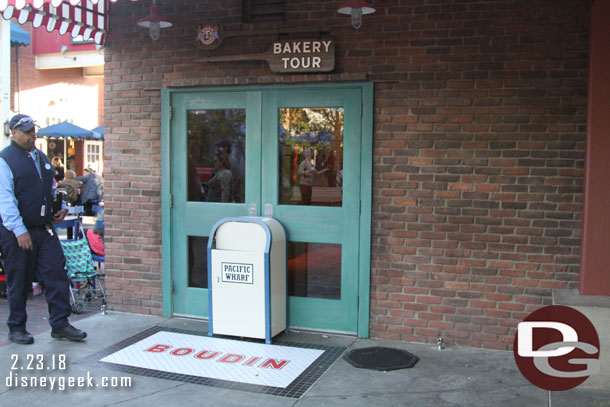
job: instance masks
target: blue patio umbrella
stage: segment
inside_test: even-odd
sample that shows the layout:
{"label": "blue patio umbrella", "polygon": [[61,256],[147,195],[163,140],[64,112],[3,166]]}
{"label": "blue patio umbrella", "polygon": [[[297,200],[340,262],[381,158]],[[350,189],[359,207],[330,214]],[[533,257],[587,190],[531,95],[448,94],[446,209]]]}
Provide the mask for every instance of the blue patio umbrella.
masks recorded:
{"label": "blue patio umbrella", "polygon": [[63,122],[40,129],[37,133],[38,137],[57,138],[87,139],[94,140],[102,140],[102,135],[96,132],[89,130],[83,128],[68,122]]}
{"label": "blue patio umbrella", "polygon": [[15,46],[30,45],[30,34],[12,21],[10,23],[10,40],[11,46]]}
{"label": "blue patio umbrella", "polygon": [[92,130],[92,131],[99,134],[101,140],[104,140],[104,126],[99,126],[93,129]]}

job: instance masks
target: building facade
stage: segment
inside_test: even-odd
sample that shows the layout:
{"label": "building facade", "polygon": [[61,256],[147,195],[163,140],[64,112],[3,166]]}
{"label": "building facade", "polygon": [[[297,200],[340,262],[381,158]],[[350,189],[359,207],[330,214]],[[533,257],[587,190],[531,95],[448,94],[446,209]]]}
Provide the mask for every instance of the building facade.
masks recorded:
{"label": "building facade", "polygon": [[[135,22],[149,11],[145,2],[114,3],[106,42],[104,75],[106,272],[111,308],[135,313],[207,317],[207,285],[205,251],[209,229],[222,217],[255,213],[263,216],[267,203],[289,230],[289,325],[299,328],[344,332],[391,340],[431,342],[442,336],[447,343],[498,349],[511,349],[517,324],[534,309],[551,304],[554,290],[579,289],[589,60],[590,3],[577,0],[541,1],[434,0],[375,1],[376,13],[363,16],[360,29],[352,28],[350,17],[337,13],[335,2],[288,0],[280,3],[278,14],[256,16],[238,0],[158,2],[159,9],[173,24],[154,42]],[[274,42],[288,43],[287,58],[302,58],[315,41],[334,45],[334,68],[324,72],[289,72],[293,59],[285,59],[286,72],[272,71]],[[244,185],[228,202],[209,202],[213,163],[220,141],[228,138],[232,147],[233,182]],[[310,204],[305,203],[299,167],[309,148],[317,171]],[[220,26],[221,45],[207,49],[197,42],[201,28]],[[299,59],[292,68],[303,68],[315,60]],[[193,173],[201,185],[191,197]]]}
{"label": "building facade", "polygon": [[[20,26],[31,35],[31,43],[26,46],[12,47],[10,59],[10,111],[17,113],[24,113],[32,116],[42,129],[65,121],[90,130],[103,124],[103,100],[104,96],[103,79],[103,51],[97,50],[94,43],[76,40],[60,35],[58,31],[47,32],[45,27],[34,28],[31,24],[27,23]],[[37,146],[51,157],[58,157],[66,167],[75,170],[80,176],[85,168],[90,167],[100,174],[103,172],[103,142],[99,140],[60,137],[62,138],[38,138]]]}

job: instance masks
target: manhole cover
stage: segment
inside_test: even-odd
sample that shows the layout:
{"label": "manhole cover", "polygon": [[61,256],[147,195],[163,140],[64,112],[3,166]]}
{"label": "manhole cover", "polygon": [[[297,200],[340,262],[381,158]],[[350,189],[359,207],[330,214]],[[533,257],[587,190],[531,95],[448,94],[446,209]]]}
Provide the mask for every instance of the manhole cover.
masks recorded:
{"label": "manhole cover", "polygon": [[420,358],[408,352],[403,350],[384,347],[370,347],[368,348],[356,349],[349,352],[344,357],[349,363],[358,368],[362,368],[374,370],[384,371],[400,369],[413,367]]}

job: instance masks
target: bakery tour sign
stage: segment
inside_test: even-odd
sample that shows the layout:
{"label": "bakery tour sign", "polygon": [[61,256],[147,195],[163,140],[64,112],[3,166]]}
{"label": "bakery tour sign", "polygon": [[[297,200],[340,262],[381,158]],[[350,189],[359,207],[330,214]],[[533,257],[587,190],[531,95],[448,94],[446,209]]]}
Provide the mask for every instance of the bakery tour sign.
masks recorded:
{"label": "bakery tour sign", "polygon": [[[246,54],[222,56],[214,56],[198,59],[197,62],[207,63],[212,62],[224,62],[266,60],[272,72],[283,73],[308,73],[331,72],[335,66],[335,45],[332,39],[297,39],[289,40],[275,41],[267,51],[259,54]],[[218,24],[199,25],[196,41],[198,47],[203,49],[210,50],[217,48],[224,37],[232,36],[228,34],[223,35]]]}
{"label": "bakery tour sign", "polygon": [[274,72],[291,73],[304,72],[328,72],[333,70],[335,64],[334,57],[335,53],[334,42],[331,40],[297,40],[274,42],[271,51],[270,55],[267,59],[271,70]]}

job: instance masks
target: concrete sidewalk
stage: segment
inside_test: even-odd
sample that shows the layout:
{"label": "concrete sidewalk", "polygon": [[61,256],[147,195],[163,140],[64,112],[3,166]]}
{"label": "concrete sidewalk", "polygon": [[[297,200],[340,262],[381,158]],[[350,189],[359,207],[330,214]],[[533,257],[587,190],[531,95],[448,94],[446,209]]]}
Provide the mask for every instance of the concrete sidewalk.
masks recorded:
{"label": "concrete sidewalk", "polygon": [[[86,330],[90,335],[84,343],[52,340],[48,331],[35,335],[35,345],[26,346],[11,344],[1,347],[0,362],[0,406],[41,405],[48,407],[74,405],[93,406],[189,406],[194,405],[242,406],[435,406],[508,406],[548,406],[548,393],[530,384],[517,369],[512,352],[450,347],[441,351],[430,345],[359,339],[350,337],[290,332],[281,336],[281,340],[345,347],[349,349],[373,346],[382,346],[404,349],[418,356],[420,360],[414,368],[384,372],[355,368],[340,357],[300,399],[281,397],[129,374],[132,383],[130,388],[89,388],[58,390],[19,387],[7,388],[6,381],[15,358],[26,361],[29,354],[44,355],[45,359],[65,355],[69,365],[64,371],[32,372],[13,371],[13,374],[84,377],[121,377],[127,374],[114,370],[84,365],[79,361],[110,346],[152,327],[157,326],[201,332],[208,332],[206,322],[175,318],[165,318],[113,312],[103,315],[98,313],[75,323],[78,328]],[[552,393],[552,407],[572,406],[610,407],[610,392],[585,388],[586,384],[569,391]]]}

